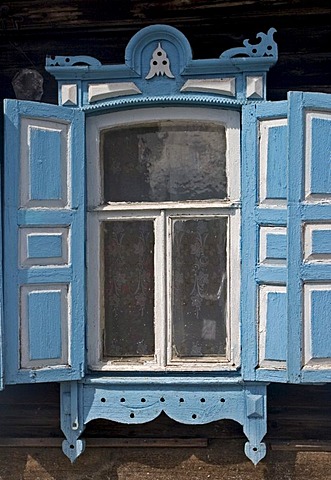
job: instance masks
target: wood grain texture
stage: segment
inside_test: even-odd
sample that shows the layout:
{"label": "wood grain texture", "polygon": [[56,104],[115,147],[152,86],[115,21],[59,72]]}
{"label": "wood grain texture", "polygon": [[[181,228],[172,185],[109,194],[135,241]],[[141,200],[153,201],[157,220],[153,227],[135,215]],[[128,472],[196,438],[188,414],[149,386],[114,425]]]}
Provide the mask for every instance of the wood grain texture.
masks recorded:
{"label": "wood grain texture", "polygon": [[331,91],[331,82],[329,41],[331,28],[329,18],[331,11],[329,2],[324,0],[299,2],[287,0],[239,1],[175,0],[152,2],[133,0],[113,0],[109,9],[109,2],[100,0],[96,3],[85,0],[48,2],[40,0],[28,1],[8,1],[9,11],[6,16],[2,13],[2,29],[0,33],[0,87],[2,97],[14,98],[11,81],[17,71],[26,67],[37,69],[44,76],[44,92],[43,101],[57,103],[56,82],[44,70],[45,54],[68,55],[92,55],[104,63],[123,63],[125,46],[133,35],[141,28],[150,24],[165,23],[178,28],[186,35],[192,47],[194,58],[216,58],[226,49],[241,46],[245,37],[254,43],[256,33],[272,26],[277,29],[276,40],[279,47],[279,62],[268,75],[268,96],[269,100],[284,99],[288,90]]}

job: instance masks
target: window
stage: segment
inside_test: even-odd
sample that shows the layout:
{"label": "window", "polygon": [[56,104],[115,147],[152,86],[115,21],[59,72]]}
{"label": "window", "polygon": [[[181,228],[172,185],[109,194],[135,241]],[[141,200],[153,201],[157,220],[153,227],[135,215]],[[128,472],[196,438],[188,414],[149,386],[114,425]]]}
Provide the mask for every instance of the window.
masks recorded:
{"label": "window", "polygon": [[90,368],[97,370],[122,370],[134,368],[144,370],[223,369],[236,368],[239,362],[238,297],[240,280],[239,269],[239,171],[240,119],[239,112],[202,108],[167,107],[112,113],[89,118],[87,123],[88,163],[88,339]]}

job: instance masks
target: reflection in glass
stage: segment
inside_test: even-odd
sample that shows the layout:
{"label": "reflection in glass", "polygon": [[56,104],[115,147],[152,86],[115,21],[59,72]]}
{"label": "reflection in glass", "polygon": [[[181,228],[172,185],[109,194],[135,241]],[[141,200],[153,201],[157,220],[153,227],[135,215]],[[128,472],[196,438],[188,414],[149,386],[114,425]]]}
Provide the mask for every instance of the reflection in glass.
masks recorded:
{"label": "reflection in glass", "polygon": [[152,123],[147,126],[133,126],[126,128],[113,128],[101,133],[101,146],[103,170],[104,202],[147,202],[189,200],[222,199],[227,198],[226,147],[225,129],[222,125],[209,122],[200,122],[194,121],[186,122],[161,121]]}
{"label": "reflection in glass", "polygon": [[172,310],[173,358],[180,357],[224,356],[226,352],[226,328],[227,294],[226,255],[227,231],[227,218],[221,217],[217,218],[186,220],[173,220],[172,275]]}
{"label": "reflection in glass", "polygon": [[103,222],[101,227],[103,248],[104,282],[104,315],[105,319],[104,356],[109,357],[135,357],[150,356],[154,354],[154,234],[152,221],[111,221]]}

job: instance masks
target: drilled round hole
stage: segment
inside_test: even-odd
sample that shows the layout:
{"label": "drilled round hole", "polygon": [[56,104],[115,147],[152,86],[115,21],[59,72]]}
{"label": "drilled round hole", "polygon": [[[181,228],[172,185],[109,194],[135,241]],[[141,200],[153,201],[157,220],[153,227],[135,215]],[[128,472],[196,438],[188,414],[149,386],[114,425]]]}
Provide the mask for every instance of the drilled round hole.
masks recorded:
{"label": "drilled round hole", "polygon": [[163,65],[167,65],[168,62],[165,60],[163,60],[162,63]]}
{"label": "drilled round hole", "polygon": [[267,50],[270,50],[268,51],[272,50],[272,46],[270,45],[268,45],[267,48]]}
{"label": "drilled round hole", "polygon": [[106,401],[106,399],[104,397],[99,400],[103,403],[107,402]]}
{"label": "drilled round hole", "polygon": [[158,56],[162,56],[162,52],[160,51],[158,51],[157,54]]}
{"label": "drilled round hole", "polygon": [[180,398],[179,401],[179,402],[183,403],[184,402],[184,398]]}
{"label": "drilled round hole", "polygon": [[196,419],[197,417],[197,415],[196,414],[192,414],[192,419]]}
{"label": "drilled round hole", "polygon": [[153,65],[157,65],[159,63],[157,61],[153,61]]}
{"label": "drilled round hole", "polygon": [[143,403],[147,401],[146,400],[145,398],[141,398],[141,402]]}
{"label": "drilled round hole", "polygon": [[67,57],[65,60],[65,62],[68,62],[66,63],[70,62],[70,58]]}
{"label": "drilled round hole", "polygon": [[219,400],[223,403],[226,401],[224,400],[226,399],[222,398]]}
{"label": "drilled round hole", "polygon": [[165,401],[164,397],[161,397],[160,400],[161,402],[165,402]]}
{"label": "drilled round hole", "polygon": [[120,400],[120,402],[123,402],[121,403],[125,402],[125,398],[122,397]]}
{"label": "drilled round hole", "polygon": [[134,418],[135,417],[134,413],[131,413],[130,416],[130,418]]}
{"label": "drilled round hole", "polygon": [[72,443],[70,446],[70,449],[75,449],[75,447]]}
{"label": "drilled round hole", "polygon": [[257,447],[253,447],[253,451],[256,452],[258,451],[258,448]]}
{"label": "drilled round hole", "polygon": [[201,398],[200,401],[202,403],[206,402],[205,401],[205,398]]}
{"label": "drilled round hole", "polygon": [[257,49],[253,48],[255,49],[252,49],[252,53],[257,53]]}

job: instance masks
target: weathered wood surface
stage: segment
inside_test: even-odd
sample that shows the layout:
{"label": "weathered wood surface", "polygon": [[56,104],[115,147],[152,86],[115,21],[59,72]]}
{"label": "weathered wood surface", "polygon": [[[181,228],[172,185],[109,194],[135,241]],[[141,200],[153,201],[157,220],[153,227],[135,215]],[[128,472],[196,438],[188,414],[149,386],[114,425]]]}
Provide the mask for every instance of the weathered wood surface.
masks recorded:
{"label": "weathered wood surface", "polygon": [[[331,385],[306,386],[280,385],[275,384],[268,387],[268,432],[266,442],[286,441],[307,442],[312,441],[331,442]],[[59,389],[57,384],[37,384],[28,386],[23,385],[6,387],[0,396],[0,437],[63,437],[59,424]],[[193,437],[215,439],[245,439],[240,424],[230,421],[223,421],[202,425],[183,425],[174,421],[163,414],[154,421],[140,425],[128,425],[102,420],[97,420],[89,423],[83,436],[90,438],[106,437],[113,438],[188,438]]]}
{"label": "weathered wood surface", "polygon": [[1,480],[160,480],[272,480],[331,480],[331,453],[299,452],[269,452],[268,457],[261,462],[256,467],[244,456],[242,440],[233,440],[226,443],[221,440],[214,440],[208,449],[204,448],[162,449],[88,449],[72,466],[59,449],[55,448],[21,448],[16,450],[8,448],[0,448],[0,476]]}
{"label": "weathered wood surface", "polygon": [[[225,49],[241,46],[244,39],[248,37],[253,44],[257,32],[266,30],[273,25],[277,30],[276,38],[279,48],[279,60],[268,76],[268,96],[270,100],[285,99],[287,90],[304,90],[331,92],[330,45],[331,28],[330,21],[331,6],[329,0],[231,0],[227,1],[207,0],[169,0],[161,1],[125,0],[101,0],[94,2],[87,0],[60,0],[53,2],[42,0],[11,0],[0,5],[0,97],[15,98],[11,82],[16,73],[23,68],[34,68],[44,76],[44,95],[42,101],[56,103],[57,95],[56,81],[44,70],[46,54],[69,55],[91,55],[106,63],[123,63],[125,48],[132,35],[144,26],[157,23],[167,23],[180,29],[187,37],[193,49],[194,58],[218,57]],[[209,448],[151,449],[88,449],[72,467],[59,448],[0,448],[0,480],[69,480],[84,479],[139,480],[149,478],[160,480],[177,478],[193,480],[207,479],[331,480],[331,454],[327,452],[331,439],[331,386],[301,386],[273,385],[269,388],[268,407],[268,433],[266,441],[271,448],[265,460],[255,468],[243,453],[244,436],[240,425],[229,421],[215,422],[209,425],[189,426],[175,423],[164,415],[145,425],[121,425],[114,422],[95,421],[88,425],[84,436],[96,442],[101,437],[107,439],[153,438],[157,439],[178,438],[209,438]],[[62,437],[59,425],[59,393],[57,384],[8,387],[0,396],[0,436],[15,438],[49,438],[59,442]],[[302,452],[311,444],[316,450],[325,449],[321,452]]]}
{"label": "weathered wood surface", "polygon": [[[100,420],[89,424],[85,433],[89,447],[73,466],[59,449],[62,436],[59,426],[59,393],[57,384],[8,387],[0,396],[0,433],[2,437],[16,437],[15,442],[24,446],[25,437],[29,437],[29,443],[25,446],[15,447],[0,447],[0,480],[7,480],[144,480],[151,478],[158,480],[171,480],[179,478],[185,480],[331,480],[331,455],[329,447],[331,443],[331,386],[302,386],[270,385],[269,390],[269,428],[267,438],[268,456],[255,468],[243,453],[244,436],[240,425],[229,421],[215,422],[209,425],[191,426],[180,425],[163,415],[153,422],[143,425],[124,425]],[[122,448],[110,447],[107,442],[145,440],[165,441],[165,448]],[[208,448],[195,446],[176,448],[169,448],[168,439],[185,439],[208,440]],[[99,448],[89,448],[96,444]]]}
{"label": "weathered wood surface", "polygon": [[20,68],[35,68],[44,76],[44,101],[56,103],[56,83],[44,70],[45,54],[70,55],[82,54],[94,56],[104,63],[123,63],[125,47],[132,35],[144,26],[157,23],[167,23],[180,29],[187,37],[192,46],[194,58],[207,58],[218,57],[225,49],[241,46],[244,39],[248,38],[254,43],[256,33],[267,30],[271,25],[277,29],[276,39],[279,46],[279,62],[271,71],[268,78],[268,96],[269,100],[284,99],[288,90],[305,90],[331,92],[330,48],[329,47],[331,34],[330,17],[331,9],[329,1],[251,0],[234,1],[178,0],[159,1],[119,0],[93,2],[86,0],[47,2],[41,0],[25,1],[16,0],[5,3],[9,7],[0,9],[0,82],[1,96],[14,98],[11,80]]}

